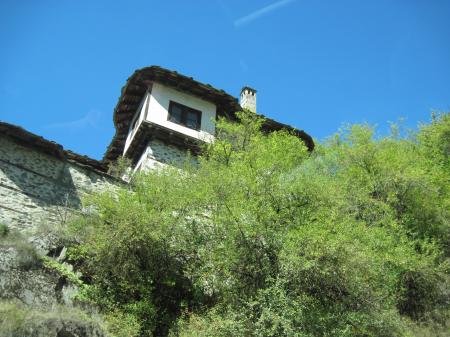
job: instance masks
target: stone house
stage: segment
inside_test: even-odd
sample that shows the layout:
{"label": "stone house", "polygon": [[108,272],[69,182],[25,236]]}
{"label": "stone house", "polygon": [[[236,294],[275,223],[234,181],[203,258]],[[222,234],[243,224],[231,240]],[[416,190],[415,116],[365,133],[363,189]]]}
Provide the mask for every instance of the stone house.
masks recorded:
{"label": "stone house", "polygon": [[[92,320],[86,320],[86,313],[81,313],[72,299],[78,290],[76,282],[66,276],[73,271],[73,266],[66,261],[66,249],[60,233],[71,214],[83,211],[82,202],[84,196],[96,192],[114,193],[118,186],[125,186],[126,182],[109,174],[109,165],[122,156],[131,159],[133,171],[149,169],[159,165],[176,165],[184,161],[189,150],[194,155],[199,154],[200,144],[214,141],[215,131],[215,120],[220,117],[236,120],[235,112],[245,108],[256,112],[256,91],[248,87],[243,88],[239,104],[237,99],[222,91],[179,74],[159,67],[148,67],[136,71],[128,80],[123,88],[114,113],[115,134],[102,160],[96,160],[66,150],[60,145],[29,132],[18,126],[0,122],[0,302],[5,303],[11,308],[25,308],[31,312],[45,313],[40,320],[35,320],[32,315],[23,322],[23,328],[33,332],[33,336],[105,336],[100,325]],[[314,146],[311,137],[304,132],[267,118],[263,127],[266,131],[289,129],[302,139],[311,151]],[[55,308],[64,308],[70,315],[58,315]],[[52,261],[50,267],[41,261]],[[90,316],[96,309],[90,308]]]}
{"label": "stone house", "polygon": [[[132,160],[134,170],[153,168],[157,163],[176,164],[185,155],[187,150],[197,154],[201,142],[212,142],[215,134],[215,122],[220,116],[231,120],[236,120],[235,112],[244,109],[250,110],[256,113],[256,90],[246,86],[241,90],[240,101],[223,91],[199,82],[194,79],[160,67],[153,66],[138,70],[130,77],[124,87],[114,112],[114,122],[116,129],[116,133],[104,156],[104,162],[112,162],[122,155]],[[300,131],[271,119],[267,118],[263,128],[268,131],[286,129],[294,131],[305,143],[310,151],[315,147],[311,137],[303,131]]]}
{"label": "stone house", "polygon": [[[121,92],[113,117],[116,132],[102,160],[96,160],[65,150],[62,146],[31,133],[19,127],[0,121],[0,222],[23,231],[39,227],[41,223],[54,223],[63,221],[67,209],[79,209],[83,194],[109,188],[124,183],[108,174],[108,166],[122,156],[130,158],[134,171],[150,169],[158,165],[176,165],[184,160],[188,150],[194,155],[199,153],[200,143],[213,141],[215,133],[215,120],[220,117],[236,120],[235,112],[244,108],[256,112],[256,90],[245,86],[241,92],[240,102],[234,97],[223,91],[180,74],[157,66],[136,70],[127,81]],[[263,129],[269,132],[284,129],[290,130],[303,140],[310,151],[314,148],[313,140],[307,133],[266,117]]]}

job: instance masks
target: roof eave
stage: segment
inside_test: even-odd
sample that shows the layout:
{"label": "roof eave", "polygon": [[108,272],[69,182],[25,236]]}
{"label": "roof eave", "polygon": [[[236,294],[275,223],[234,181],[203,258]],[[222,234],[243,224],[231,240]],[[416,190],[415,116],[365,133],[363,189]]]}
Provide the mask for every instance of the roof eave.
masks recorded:
{"label": "roof eave", "polygon": [[[236,120],[235,112],[242,110],[236,98],[228,94],[223,90],[217,89],[208,84],[206,84],[196,81],[192,78],[157,66],[152,66],[137,70],[128,79],[121,91],[121,95],[114,110],[113,120],[116,128],[116,132],[110,144],[107,149],[103,159],[103,163],[109,163],[115,160],[122,155],[130,124],[142,98],[153,82],[156,82],[190,94],[215,104],[218,116],[224,116],[229,119]],[[310,151],[314,150],[314,143],[311,137],[305,132],[267,118],[263,127],[267,130],[279,130],[284,129],[291,130],[303,140]]]}

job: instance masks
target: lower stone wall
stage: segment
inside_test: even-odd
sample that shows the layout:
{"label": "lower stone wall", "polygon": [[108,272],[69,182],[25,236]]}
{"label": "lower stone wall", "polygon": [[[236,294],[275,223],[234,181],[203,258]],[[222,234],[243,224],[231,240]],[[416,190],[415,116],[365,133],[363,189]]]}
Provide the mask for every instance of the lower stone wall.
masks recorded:
{"label": "lower stone wall", "polygon": [[194,156],[189,157],[187,149],[181,149],[175,146],[167,144],[159,140],[153,140],[148,143],[147,147],[137,165],[137,170],[141,170],[145,171],[153,169],[159,166],[169,165],[178,168],[182,168],[186,161],[186,160],[190,160],[192,164],[196,162],[196,157]]}
{"label": "lower stone wall", "polygon": [[[7,225],[9,231],[0,227],[0,305],[7,319],[0,323],[0,336],[47,336],[51,337],[66,336],[106,336],[99,325],[88,319],[96,309],[85,305],[80,309],[73,297],[78,293],[78,283],[70,279],[63,271],[74,272],[73,267],[66,259],[66,232],[63,227],[73,214],[81,212],[83,197],[94,192],[106,191],[115,192],[124,182],[105,173],[106,169],[103,163],[65,150],[61,146],[13,125],[0,122],[0,224]],[[23,313],[25,318],[19,321],[15,321],[17,313]],[[11,319],[16,325],[8,324]]]}
{"label": "lower stone wall", "polygon": [[66,158],[59,158],[38,150],[30,144],[20,144],[9,138],[0,136],[0,222],[12,228],[20,230],[21,232],[33,230],[42,225],[62,224],[66,220],[72,210],[80,210],[82,203],[83,196],[94,191],[111,190],[121,183],[114,178],[91,167]]}

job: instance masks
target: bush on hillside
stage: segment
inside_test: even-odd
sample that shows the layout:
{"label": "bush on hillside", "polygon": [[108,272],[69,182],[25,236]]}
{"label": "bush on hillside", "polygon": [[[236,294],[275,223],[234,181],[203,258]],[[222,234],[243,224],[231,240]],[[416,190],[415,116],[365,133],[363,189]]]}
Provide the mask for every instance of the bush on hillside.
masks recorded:
{"label": "bush on hillside", "polygon": [[396,132],[386,137],[375,136],[372,127],[357,125],[346,129],[309,153],[298,138],[284,130],[267,134],[261,131],[262,120],[249,113],[240,113],[240,124],[219,121],[217,141],[206,146],[197,166],[187,166],[183,171],[167,168],[135,176],[129,188],[122,188],[116,195],[100,194],[87,201],[97,209],[96,214],[79,219],[73,226],[82,243],[70,249],[69,255],[82,273],[87,286],[82,297],[99,305],[105,313],[121,313],[139,325],[141,336],[411,336],[421,331],[424,322],[437,331],[448,324],[449,294],[449,177],[450,119],[448,113],[437,116],[431,124],[422,126],[417,134],[402,139]]}

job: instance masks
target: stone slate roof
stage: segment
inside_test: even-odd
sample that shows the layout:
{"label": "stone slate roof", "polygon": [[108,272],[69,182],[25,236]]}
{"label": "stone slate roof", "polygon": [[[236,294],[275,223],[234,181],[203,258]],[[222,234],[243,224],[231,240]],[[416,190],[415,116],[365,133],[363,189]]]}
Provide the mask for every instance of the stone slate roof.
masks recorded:
{"label": "stone slate roof", "polygon": [[80,155],[69,150],[65,150],[62,145],[44,138],[15,125],[0,121],[0,134],[2,137],[6,137],[23,146],[34,149],[40,152],[44,153],[62,160],[66,160],[88,168],[103,174],[106,174],[108,168],[105,163],[86,156]]}
{"label": "stone slate roof", "polygon": [[[215,104],[217,108],[217,115],[226,117],[232,120],[236,120],[235,112],[242,110],[236,98],[226,93],[225,91],[217,89],[208,84],[204,84],[197,81],[192,78],[180,74],[175,71],[171,71],[157,66],[152,66],[136,70],[123,87],[117,104],[114,110],[113,120],[116,130],[116,132],[103,158],[103,163],[109,163],[115,160],[122,155],[130,124],[135,113],[146,91],[151,88],[153,81],[168,86],[180,91],[188,93]],[[266,119],[263,129],[267,131],[274,131],[283,129],[287,129],[292,131],[303,140],[310,151],[314,149],[314,143],[311,137],[305,132],[265,117]]]}

